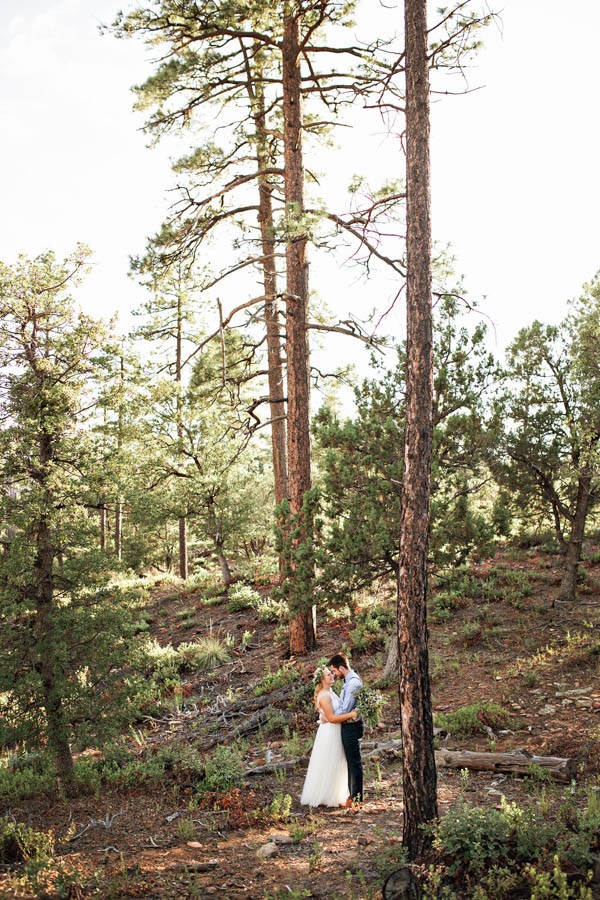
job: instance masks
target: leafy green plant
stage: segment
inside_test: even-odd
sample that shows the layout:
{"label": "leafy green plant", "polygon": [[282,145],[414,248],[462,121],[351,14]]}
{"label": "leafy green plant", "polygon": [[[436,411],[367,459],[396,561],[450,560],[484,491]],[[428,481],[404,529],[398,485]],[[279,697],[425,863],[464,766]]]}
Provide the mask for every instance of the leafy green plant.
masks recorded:
{"label": "leafy green plant", "polygon": [[251,630],[244,630],[240,643],[240,651],[245,652],[250,647],[253,637],[254,639],[255,632]]}
{"label": "leafy green plant", "polygon": [[361,611],[357,616],[355,628],[349,633],[352,645],[356,651],[361,651],[384,643],[395,621],[395,612],[390,608],[379,604],[375,604]]}
{"label": "leafy green plant", "polygon": [[[448,874],[453,877],[464,877],[481,882],[485,872],[495,865],[521,872],[522,880],[527,875],[527,866],[534,864],[538,887],[538,897],[562,897],[563,894],[543,893],[541,886],[560,882],[566,867],[575,868],[582,872],[591,866],[600,823],[599,805],[595,799],[590,801],[584,809],[569,807],[568,823],[559,816],[549,816],[546,801],[523,808],[502,798],[500,808],[473,807],[462,800],[430,829],[433,836],[433,844],[447,864]],[[490,898],[503,895],[489,893]],[[543,877],[538,874],[542,870],[546,873]],[[555,872],[551,868],[553,858]]]}
{"label": "leafy green plant", "polygon": [[261,597],[256,606],[259,619],[263,622],[268,623],[286,621],[289,613],[288,605],[283,598],[272,595],[265,597]]}
{"label": "leafy green plant", "polygon": [[507,726],[511,718],[510,713],[496,703],[490,702],[480,702],[473,704],[467,705],[447,714],[437,713],[434,717],[435,725],[454,735],[467,736],[483,732],[485,724],[493,729]]}
{"label": "leafy green plant", "polygon": [[295,681],[300,678],[298,671],[290,665],[283,665],[274,672],[269,670],[262,678],[253,691],[254,696],[258,697],[271,692],[283,686],[291,684]]}
{"label": "leafy green plant", "polygon": [[241,583],[236,583],[229,588],[227,598],[227,607],[230,612],[235,612],[250,608],[256,608],[261,598],[260,594],[247,584]]}
{"label": "leafy green plant", "polygon": [[22,823],[18,823],[6,818],[0,821],[0,863],[9,865],[18,862],[47,860],[54,854],[54,836],[52,832],[38,832]]}
{"label": "leafy green plant", "polygon": [[277,792],[270,803],[262,811],[267,814],[270,820],[276,823],[288,819],[290,815],[292,803],[292,798],[290,794],[285,794]]}
{"label": "leafy green plant", "polygon": [[311,873],[321,868],[323,861],[323,852],[321,843],[318,841],[314,841],[311,851],[308,856],[308,864],[309,872]]}
{"label": "leafy green plant", "polygon": [[203,791],[224,791],[236,786],[242,782],[244,767],[242,756],[237,748],[221,745],[216,748],[214,752],[204,763],[204,774],[200,786]]}
{"label": "leafy green plant", "polygon": [[553,868],[550,872],[537,870],[535,866],[531,865],[525,868],[525,874],[530,884],[531,892],[531,900],[594,900],[594,895],[592,887],[588,886],[592,878],[592,872],[588,873],[586,879],[587,884],[578,883],[570,884],[567,874],[562,868],[558,856],[555,855]]}
{"label": "leafy green plant", "polygon": [[8,804],[51,790],[55,783],[55,779],[49,759],[43,758],[43,763],[27,761],[27,755],[21,762],[18,757],[11,756],[0,761],[0,802]]}

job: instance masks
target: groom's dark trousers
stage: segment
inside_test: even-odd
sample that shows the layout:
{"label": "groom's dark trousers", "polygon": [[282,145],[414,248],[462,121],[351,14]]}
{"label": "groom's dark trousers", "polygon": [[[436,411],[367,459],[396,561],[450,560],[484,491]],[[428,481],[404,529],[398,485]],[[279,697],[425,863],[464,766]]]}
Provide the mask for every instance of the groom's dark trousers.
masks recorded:
{"label": "groom's dark trousers", "polygon": [[364,727],[362,721],[343,722],[341,728],[342,742],[348,766],[348,783],[350,798],[361,802],[363,801],[363,770],[359,740],[363,737]]}

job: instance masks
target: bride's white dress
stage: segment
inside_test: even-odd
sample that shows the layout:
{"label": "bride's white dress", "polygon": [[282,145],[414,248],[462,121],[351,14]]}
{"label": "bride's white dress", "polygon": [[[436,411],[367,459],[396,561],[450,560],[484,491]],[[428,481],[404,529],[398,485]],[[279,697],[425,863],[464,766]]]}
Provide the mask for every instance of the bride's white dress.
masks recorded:
{"label": "bride's white dress", "polygon": [[[341,740],[341,723],[319,723],[300,800],[302,805],[335,807],[345,803],[348,797],[348,775],[347,764]],[[334,692],[328,691],[335,714],[339,707],[339,699]]]}

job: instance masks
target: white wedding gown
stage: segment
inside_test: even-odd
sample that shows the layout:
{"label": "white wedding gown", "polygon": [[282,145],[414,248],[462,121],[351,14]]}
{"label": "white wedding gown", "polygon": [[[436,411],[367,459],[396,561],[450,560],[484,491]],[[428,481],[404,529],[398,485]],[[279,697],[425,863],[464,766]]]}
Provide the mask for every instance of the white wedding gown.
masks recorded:
{"label": "white wedding gown", "polygon": [[[347,764],[341,740],[341,724],[326,722],[319,724],[316,735],[301,796],[300,804],[314,807],[321,806],[336,807],[345,803],[348,797],[348,775]],[[339,699],[333,691],[328,691],[335,714],[339,707]]]}

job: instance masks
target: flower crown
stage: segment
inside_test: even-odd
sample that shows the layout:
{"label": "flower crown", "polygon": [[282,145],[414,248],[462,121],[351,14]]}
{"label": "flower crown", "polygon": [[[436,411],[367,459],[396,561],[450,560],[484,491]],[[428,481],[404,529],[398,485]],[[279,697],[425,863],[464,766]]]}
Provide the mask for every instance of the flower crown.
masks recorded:
{"label": "flower crown", "polygon": [[327,667],[325,664],[320,664],[315,670],[313,674],[313,683],[315,688],[320,687],[325,671]]}

